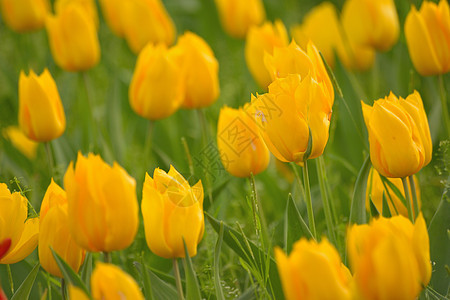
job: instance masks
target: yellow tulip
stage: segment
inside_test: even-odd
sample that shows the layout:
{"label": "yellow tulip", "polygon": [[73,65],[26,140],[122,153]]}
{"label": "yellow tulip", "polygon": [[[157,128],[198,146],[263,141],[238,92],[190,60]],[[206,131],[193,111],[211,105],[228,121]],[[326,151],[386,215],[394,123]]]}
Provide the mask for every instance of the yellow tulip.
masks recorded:
{"label": "yellow tulip", "polygon": [[102,10],[103,16],[106,22],[110,28],[113,32],[115,34],[120,37],[123,37],[125,33],[124,31],[122,17],[123,17],[124,3],[126,3],[122,0],[99,0],[100,6]]}
{"label": "yellow tulip", "polygon": [[83,262],[85,253],[74,241],[70,233],[68,221],[68,208],[66,192],[52,180],[44,196],[41,206],[40,214],[39,239],[39,246],[38,248],[40,264],[46,271],[55,276],[62,278],[62,274],[52,254],[50,247],[64,259],[75,272],[77,273]]}
{"label": "yellow tulip", "polygon": [[285,27],[281,20],[277,20],[273,23],[268,21],[260,26],[251,26],[246,37],[245,50],[245,57],[248,68],[253,77],[260,87],[267,89],[268,85],[272,82],[271,77],[264,65],[264,53],[266,52],[272,55],[274,47],[286,47],[289,43],[287,32]]}
{"label": "yellow tulip", "polygon": [[158,168],[154,171],[153,178],[146,174],[143,190],[143,194],[141,208],[144,221],[145,234],[148,246],[152,252],[159,256],[166,258],[172,258],[185,257],[183,241],[185,241],[188,252],[191,257],[197,255],[197,246],[203,237],[204,227],[203,200],[203,187],[201,181],[191,187],[181,174],[180,175],[172,165],[168,173]]}
{"label": "yellow tulip", "polygon": [[378,50],[383,51],[389,50],[398,40],[399,32],[399,22],[394,0],[347,0],[344,5],[342,12],[342,23],[347,36],[358,45],[372,47]]}
{"label": "yellow tulip", "polygon": [[284,293],[287,300],[293,300],[302,299],[313,300],[332,299],[341,300],[352,299],[351,288],[352,277],[348,269],[343,265],[336,249],[324,237],[320,243],[302,238],[294,244],[293,250],[288,257],[279,247],[275,248],[275,255]]}
{"label": "yellow tulip", "polygon": [[248,104],[243,108],[235,109],[224,106],[220,111],[217,128],[217,144],[221,157],[222,163],[227,171],[234,176],[239,177],[248,177],[252,174],[255,175],[263,171],[267,168],[270,158],[268,149],[260,137],[258,131],[258,127],[253,118],[245,110],[249,109]]}
{"label": "yellow tulip", "polygon": [[338,56],[344,67],[350,70],[365,71],[372,67],[374,63],[375,59],[375,51],[372,47],[368,46],[364,46],[356,44],[354,40],[349,36],[344,34],[338,36],[336,47],[336,51]]}
{"label": "yellow tulip", "polygon": [[171,50],[178,66],[180,66],[185,88],[184,100],[182,106],[186,108],[200,108],[209,106],[219,97],[219,92],[218,63],[210,46],[200,36],[188,31],[179,37],[176,45]]}
{"label": "yellow tulip", "polygon": [[43,28],[45,24],[45,19],[48,12],[50,12],[50,2],[47,0],[0,0],[1,10],[3,19],[7,26],[17,32],[24,32],[37,30]]}
{"label": "yellow tulip", "polygon": [[69,71],[83,71],[91,68],[99,62],[100,58],[100,47],[95,22],[91,14],[87,12],[86,7],[77,1],[73,1],[66,5],[62,6],[55,16],[49,15],[46,21],[46,25],[51,52],[56,64],[63,69]]}
{"label": "yellow tulip", "polygon": [[112,167],[104,162],[99,155],[89,154],[87,158],[78,153],[76,165],[71,161],[64,177],[64,185],[67,193],[69,226],[71,234],[78,245],[88,251],[95,252],[99,251],[108,252],[116,250],[121,250],[129,246],[133,241],[138,228],[138,205],[135,190],[135,180],[120,166],[115,161]]}
{"label": "yellow tulip", "polygon": [[262,0],[248,0],[244,1],[238,0],[215,0],[219,16],[222,26],[227,34],[233,37],[243,39],[252,25],[260,25],[265,19],[265,12]]}
{"label": "yellow tulip", "polygon": [[414,225],[406,218],[402,216],[396,216],[388,219],[382,217],[371,221],[370,225],[354,225],[349,228],[347,234],[347,248],[358,294],[358,299],[380,299],[384,300],[411,299],[417,299],[422,287],[427,285],[431,276],[431,270],[428,233],[422,214],[419,214]]}
{"label": "yellow tulip", "polygon": [[161,0],[130,0],[128,1],[124,1],[121,5],[122,11],[119,11],[119,22],[121,22],[121,29],[128,44],[132,51],[137,54],[149,43],[155,44],[162,43],[168,46],[173,43],[176,35],[176,31],[174,23],[165,9]]}
{"label": "yellow tulip", "polygon": [[[379,174],[374,168],[372,168],[369,175],[369,179],[367,187],[366,196],[366,209],[370,211],[369,193],[371,196],[372,202],[381,214],[383,207],[383,195],[384,193],[390,211],[393,216],[400,215],[408,217],[408,213],[407,209],[403,203],[396,195],[392,189],[386,184],[387,192],[384,186]],[[395,185],[405,198],[403,185],[401,179],[397,178],[388,179],[391,183]],[[414,176],[414,179],[419,208],[421,203],[420,198],[420,190],[416,176]],[[414,212],[414,206],[411,199],[411,206],[413,210],[414,215],[418,215],[418,212]],[[411,188],[409,187],[409,191],[411,196]]]}
{"label": "yellow tulip", "polygon": [[365,122],[369,133],[370,155],[372,163],[379,173],[387,177],[402,178],[416,173],[430,162],[432,151],[432,146],[427,118],[420,95],[416,90],[410,95],[405,99],[401,98],[399,99],[391,92],[389,96],[375,101],[373,107],[367,105],[362,102],[362,108]]}
{"label": "yellow tulip", "polygon": [[54,6],[57,14],[63,11],[65,8],[73,3],[76,3],[80,5],[84,10],[85,14],[89,16],[94,22],[96,26],[97,30],[98,29],[99,23],[96,5],[94,0],[56,0]]}
{"label": "yellow tulip", "polygon": [[12,145],[28,158],[31,160],[35,158],[38,144],[34,141],[28,138],[19,127],[15,126],[9,126],[3,129],[3,136],[10,141]]}
{"label": "yellow tulip", "polygon": [[407,16],[405,23],[405,34],[410,56],[415,68],[423,76],[446,73],[450,71],[450,8],[447,0],[441,0],[438,5],[429,1],[423,1],[419,12],[413,5]]}
{"label": "yellow tulip", "polygon": [[[259,125],[259,131],[270,152],[283,162],[294,162],[302,166],[305,159],[318,157],[322,154],[328,140],[331,111],[331,104],[329,100],[325,83],[319,83],[308,74],[303,79],[297,74],[292,74],[276,80],[269,86],[269,92],[257,97],[252,96],[252,105],[250,110]],[[307,152],[310,137],[312,142],[309,157]]]}
{"label": "yellow tulip", "polygon": [[157,120],[165,118],[173,114],[180,106],[183,100],[184,94],[184,89],[180,67],[177,65],[173,54],[162,44],[156,45],[148,44],[139,55],[130,85],[129,90],[129,101],[132,108],[137,114],[150,120]]}
{"label": "yellow tulip", "polygon": [[39,218],[27,218],[28,214],[28,200],[18,192],[11,193],[6,184],[0,182],[0,264],[13,264],[22,260],[32,253],[36,247],[38,242],[39,228]]}
{"label": "yellow tulip", "polygon": [[21,70],[19,81],[19,125],[26,136],[35,141],[42,142],[46,142],[57,138],[64,133],[66,123],[64,111],[55,81],[47,69],[45,69],[42,74],[38,76],[31,70],[28,77]]}

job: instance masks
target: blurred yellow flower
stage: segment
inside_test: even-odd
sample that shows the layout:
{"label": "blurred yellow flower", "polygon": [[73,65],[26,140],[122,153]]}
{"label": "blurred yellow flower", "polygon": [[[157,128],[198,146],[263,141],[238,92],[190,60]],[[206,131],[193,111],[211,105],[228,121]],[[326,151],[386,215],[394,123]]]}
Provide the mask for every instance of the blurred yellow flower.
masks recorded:
{"label": "blurred yellow flower", "polygon": [[0,235],[0,264],[14,264],[24,259],[33,252],[37,245],[39,232],[39,218],[28,218],[28,200],[18,192],[11,193],[6,184],[0,182],[0,222],[1,226]]}
{"label": "blurred yellow flower", "polygon": [[336,249],[324,237],[320,243],[313,240],[309,241],[303,238],[294,244],[292,251],[288,257],[279,247],[275,247],[275,256],[283,288],[284,294],[287,300],[296,300],[300,299],[311,300],[329,299],[346,300],[352,299],[351,288],[352,277],[349,271],[343,264]]}
{"label": "blurred yellow flower", "polygon": [[50,4],[49,0],[0,0],[0,3],[3,20],[9,28],[17,32],[24,32],[36,30],[43,28],[45,25],[46,14],[50,12]]}
{"label": "blurred yellow flower", "polygon": [[162,44],[156,45],[148,44],[139,55],[130,85],[129,90],[129,101],[132,108],[137,114],[150,120],[157,120],[165,118],[173,114],[180,106],[183,100],[184,94],[183,77],[182,79],[181,68],[177,64],[173,54]]}
{"label": "blurred yellow flower", "polygon": [[447,0],[441,0],[438,5],[433,2],[427,1],[423,1],[419,12],[413,5],[407,16],[404,29],[409,52],[412,61],[417,71],[422,75],[444,74],[450,71],[450,8]]}
{"label": "blurred yellow flower", "polygon": [[66,123],[64,111],[56,84],[49,71],[45,69],[42,74],[38,76],[31,70],[28,76],[21,70],[19,81],[19,125],[26,136],[35,141],[42,142],[46,142],[57,138],[64,133]]}
{"label": "blurred yellow flower", "polygon": [[416,173],[430,162],[432,151],[432,146],[429,127],[427,118],[420,95],[416,90],[410,95],[405,99],[401,98],[399,99],[391,92],[389,96],[382,99],[376,100],[372,107],[361,102],[364,118],[369,135],[370,151],[370,155],[372,163],[379,173],[387,177],[401,178],[412,175]]}
{"label": "blurred yellow flower", "polygon": [[96,26],[97,30],[98,29],[99,23],[97,10],[95,2],[95,0],[56,0],[54,5],[56,13],[58,14],[64,10],[65,8],[73,3],[79,4],[84,10],[85,14],[91,18],[94,22]]}
{"label": "blurred yellow flower", "polygon": [[204,229],[203,199],[204,195],[201,180],[191,187],[187,181],[183,177],[172,165],[167,173],[157,167],[154,171],[153,178],[146,174],[143,190],[141,209],[144,221],[145,234],[148,246],[152,252],[159,256],[166,258],[172,258],[185,257],[185,253],[183,243],[184,239],[188,252],[191,257],[197,255],[197,246],[203,237]]}
{"label": "blurred yellow flower", "polygon": [[123,37],[125,33],[124,31],[122,18],[123,16],[123,12],[125,5],[123,0],[99,0],[100,6],[102,10],[103,16],[110,29],[114,32],[113,33],[120,37]]}
{"label": "blurred yellow flower", "polygon": [[428,232],[422,214],[419,214],[414,225],[406,218],[402,216],[396,216],[388,219],[382,217],[371,221],[370,225],[354,225],[349,228],[347,234],[347,247],[359,299],[373,300],[378,299],[392,300],[403,299],[416,299],[422,288],[428,284],[431,276],[431,269]]}
{"label": "blurred yellow flower", "polygon": [[2,130],[3,136],[11,142],[11,144],[23,154],[31,160],[35,158],[38,144],[34,141],[28,138],[19,127],[15,126],[8,126]]}
{"label": "blurred yellow flower", "polygon": [[138,205],[135,188],[135,180],[120,166],[115,161],[112,167],[104,162],[100,156],[90,153],[87,158],[79,152],[76,165],[71,161],[64,177],[64,186],[67,193],[69,226],[71,234],[78,245],[88,251],[95,252],[99,251],[108,252],[116,250],[121,250],[129,246],[133,241],[138,228]]}

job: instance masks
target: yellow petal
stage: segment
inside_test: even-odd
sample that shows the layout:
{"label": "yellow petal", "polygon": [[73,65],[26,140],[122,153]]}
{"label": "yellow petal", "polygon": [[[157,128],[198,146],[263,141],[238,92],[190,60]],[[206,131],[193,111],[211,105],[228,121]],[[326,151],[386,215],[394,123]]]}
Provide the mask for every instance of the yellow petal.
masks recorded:
{"label": "yellow petal", "polygon": [[7,253],[7,255],[2,258],[1,261],[2,264],[12,264],[20,261],[24,259],[33,252],[36,247],[38,242],[39,228],[39,218],[28,219],[25,223],[24,230],[19,241],[11,251]]}

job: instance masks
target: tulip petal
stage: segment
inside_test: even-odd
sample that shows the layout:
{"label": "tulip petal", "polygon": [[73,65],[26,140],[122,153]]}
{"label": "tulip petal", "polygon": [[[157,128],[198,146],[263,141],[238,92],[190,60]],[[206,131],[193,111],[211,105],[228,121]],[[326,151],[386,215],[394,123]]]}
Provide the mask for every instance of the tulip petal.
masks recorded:
{"label": "tulip petal", "polygon": [[7,255],[2,258],[1,261],[2,264],[12,264],[18,262],[22,260],[32,253],[36,247],[38,242],[39,228],[39,218],[28,219],[25,223],[24,230],[19,241],[15,247],[11,249],[11,251],[7,253]]}

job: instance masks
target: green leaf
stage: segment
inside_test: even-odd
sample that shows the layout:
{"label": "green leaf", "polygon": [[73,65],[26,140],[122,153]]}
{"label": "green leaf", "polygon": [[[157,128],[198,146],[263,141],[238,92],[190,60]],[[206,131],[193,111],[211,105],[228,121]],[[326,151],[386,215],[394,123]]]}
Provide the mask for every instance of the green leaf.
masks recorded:
{"label": "green leaf", "polygon": [[192,262],[188,252],[186,244],[183,238],[183,242],[185,251],[185,257],[183,260],[185,272],[186,280],[186,299],[193,300],[200,300],[202,299],[198,283],[196,274],[193,268]]}
{"label": "green leaf", "polygon": [[87,289],[90,289],[90,280],[92,272],[92,268],[93,260],[92,253],[88,252],[86,255],[83,266],[82,267],[80,272],[82,281],[86,284]]}
{"label": "green leaf", "polygon": [[[394,193],[400,200],[405,207],[407,207],[406,199],[399,189],[388,179],[384,176],[380,174],[380,177],[383,183],[387,185]],[[388,190],[387,192],[389,192]]]}
{"label": "green leaf", "polygon": [[178,295],[176,290],[173,286],[162,280],[154,273],[148,268],[146,266],[145,268],[149,275],[149,278],[152,284],[151,285],[152,290],[154,298],[155,299],[178,299]]}
{"label": "green leaf", "polygon": [[223,300],[225,299],[222,288],[221,289],[220,278],[220,260],[221,248],[223,240],[223,222],[220,222],[219,234],[216,245],[215,249],[214,260],[214,282],[216,293],[216,298],[219,300]]}
{"label": "green leaf", "polygon": [[143,279],[145,300],[146,299],[152,300],[154,299],[152,290],[152,286],[148,271],[144,264],[143,253],[141,256],[141,271]]}
{"label": "green leaf", "polygon": [[29,298],[30,293],[35,281],[37,275],[39,271],[40,265],[38,262],[33,268],[25,279],[14,294],[11,299],[12,300],[24,300]]}
{"label": "green leaf", "polygon": [[370,196],[370,210],[372,218],[377,218],[380,214],[373,202]]}
{"label": "green leaf", "polygon": [[302,237],[305,237],[309,239],[313,238],[312,234],[301,215],[298,210],[294,201],[291,194],[289,194],[285,212],[285,232],[286,242],[285,249],[288,254],[291,251],[293,243]]}
{"label": "green leaf", "polygon": [[383,190],[382,203],[382,216],[388,218],[390,218],[392,215],[390,211],[390,210],[385,193]]}
{"label": "green leaf", "polygon": [[365,206],[366,196],[367,180],[369,175],[371,164],[369,155],[365,160],[359,172],[354,188],[351,206],[350,215],[350,220],[349,218],[350,223],[356,223],[361,224],[366,223],[366,211]]}

